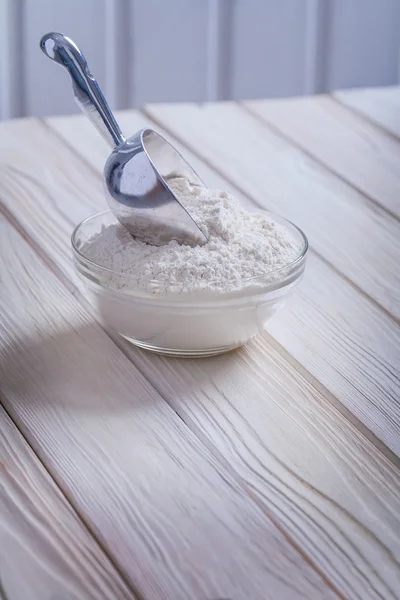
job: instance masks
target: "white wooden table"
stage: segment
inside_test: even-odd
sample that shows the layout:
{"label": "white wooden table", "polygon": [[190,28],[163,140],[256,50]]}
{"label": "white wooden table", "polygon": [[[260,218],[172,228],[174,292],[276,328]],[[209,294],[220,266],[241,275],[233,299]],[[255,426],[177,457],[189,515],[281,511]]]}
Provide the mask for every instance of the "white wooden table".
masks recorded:
{"label": "white wooden table", "polygon": [[0,127],[1,375],[0,597],[10,600],[130,599],[151,600],[276,600],[325,598],[390,600],[400,597],[400,413],[399,400],[400,332],[400,88],[340,93],[327,97],[236,104],[194,105],[156,105],[118,115],[124,131],[133,132],[148,124],[171,139],[210,185],[231,190],[249,207],[267,207],[300,224],[312,245],[305,277],[289,307],[279,315],[265,334],[238,351],[218,358],[198,360],[167,359],[138,351],[100,324],[83,296],[72,268],[69,237],[74,224],[104,206],[100,174],[108,149],[83,116],[3,122]]}

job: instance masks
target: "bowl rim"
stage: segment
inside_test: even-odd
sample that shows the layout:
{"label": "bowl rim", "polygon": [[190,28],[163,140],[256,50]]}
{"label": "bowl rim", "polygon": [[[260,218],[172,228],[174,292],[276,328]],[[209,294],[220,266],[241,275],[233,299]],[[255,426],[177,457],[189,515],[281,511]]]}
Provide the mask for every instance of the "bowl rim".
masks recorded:
{"label": "bowl rim", "polygon": [[[230,283],[239,282],[245,284],[253,282],[262,281],[265,277],[275,275],[285,270],[294,268],[303,261],[309,249],[309,244],[308,239],[304,232],[295,224],[289,220],[271,211],[264,209],[257,209],[252,213],[266,213],[274,220],[281,221],[286,225],[294,228],[300,235],[302,242],[302,248],[298,256],[293,260],[278,268],[267,271],[261,275],[254,276],[249,278],[233,279],[227,282],[221,279],[207,280],[206,287],[222,283]],[[98,271],[134,281],[138,279],[136,276],[125,272],[112,269],[105,267],[86,257],[77,246],[75,239],[78,232],[88,221],[106,214],[111,214],[118,225],[118,220],[110,209],[105,209],[89,216],[84,219],[74,227],[70,238],[72,247],[74,253],[89,266]],[[183,285],[186,282],[158,280],[152,280],[148,279],[146,283],[157,285],[161,287],[167,287],[173,285]]]}

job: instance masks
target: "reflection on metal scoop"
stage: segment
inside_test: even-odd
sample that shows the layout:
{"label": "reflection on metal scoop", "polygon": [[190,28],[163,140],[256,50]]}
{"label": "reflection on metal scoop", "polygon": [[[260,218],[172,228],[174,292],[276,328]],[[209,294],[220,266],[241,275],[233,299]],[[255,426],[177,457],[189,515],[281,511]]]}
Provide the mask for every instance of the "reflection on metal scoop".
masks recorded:
{"label": "reflection on metal scoop", "polygon": [[78,105],[95,126],[113,150],[104,167],[104,180],[107,201],[116,218],[138,239],[154,245],[162,245],[172,240],[192,245],[202,245],[208,241],[190,215],[180,203],[168,184],[168,177],[172,172],[187,177],[192,184],[203,185],[199,177],[174,147],[160,135],[151,129],[143,129],[128,139],[125,139],[96,81],[90,72],[85,58],[74,42],[62,34],[52,32],[43,36],[40,43],[41,48],[45,55],[67,69],[71,77],[75,99]]}

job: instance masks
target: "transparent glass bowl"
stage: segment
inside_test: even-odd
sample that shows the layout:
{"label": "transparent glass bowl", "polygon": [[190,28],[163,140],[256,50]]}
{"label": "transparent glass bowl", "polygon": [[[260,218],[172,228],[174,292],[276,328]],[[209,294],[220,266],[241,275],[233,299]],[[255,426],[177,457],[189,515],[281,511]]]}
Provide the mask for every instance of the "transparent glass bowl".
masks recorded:
{"label": "transparent glass bowl", "polygon": [[153,281],[154,293],[150,293],[137,288],[134,276],[113,271],[91,261],[82,253],[82,248],[91,236],[100,233],[103,227],[117,221],[109,210],[90,216],[77,226],[71,237],[75,265],[77,272],[85,284],[84,288],[89,299],[95,306],[102,320],[135,345],[148,350],[172,356],[196,357],[217,355],[234,349],[244,344],[264,329],[267,323],[283,305],[287,297],[299,281],[304,271],[308,244],[306,237],[297,227],[284,219],[271,214],[272,219],[287,228],[298,242],[301,249],[297,258],[291,263],[275,271],[266,272],[264,276],[240,281],[240,292],[235,287],[236,282],[231,281],[231,288],[224,293],[213,291],[213,283],[195,293],[185,290],[185,281],[173,293],[164,282]]}

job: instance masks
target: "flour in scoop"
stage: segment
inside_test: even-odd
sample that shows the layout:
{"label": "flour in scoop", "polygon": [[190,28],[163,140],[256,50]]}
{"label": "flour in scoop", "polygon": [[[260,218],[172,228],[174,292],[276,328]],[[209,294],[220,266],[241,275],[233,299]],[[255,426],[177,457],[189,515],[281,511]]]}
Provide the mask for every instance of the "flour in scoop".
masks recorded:
{"label": "flour in scoop", "polygon": [[237,200],[225,191],[217,191],[193,184],[185,177],[178,175],[168,178],[168,183],[182,204],[188,211],[209,240],[204,246],[179,245],[175,240],[161,247],[149,245],[134,239],[121,224],[111,224],[88,240],[82,249],[82,253],[91,261],[114,272],[109,274],[109,283],[118,288],[133,288],[154,294],[171,293],[183,291],[192,293],[204,290],[219,292],[238,290],[249,285],[249,280],[261,278],[286,266],[300,257],[303,247],[288,230],[265,213],[251,213],[242,208]]}

